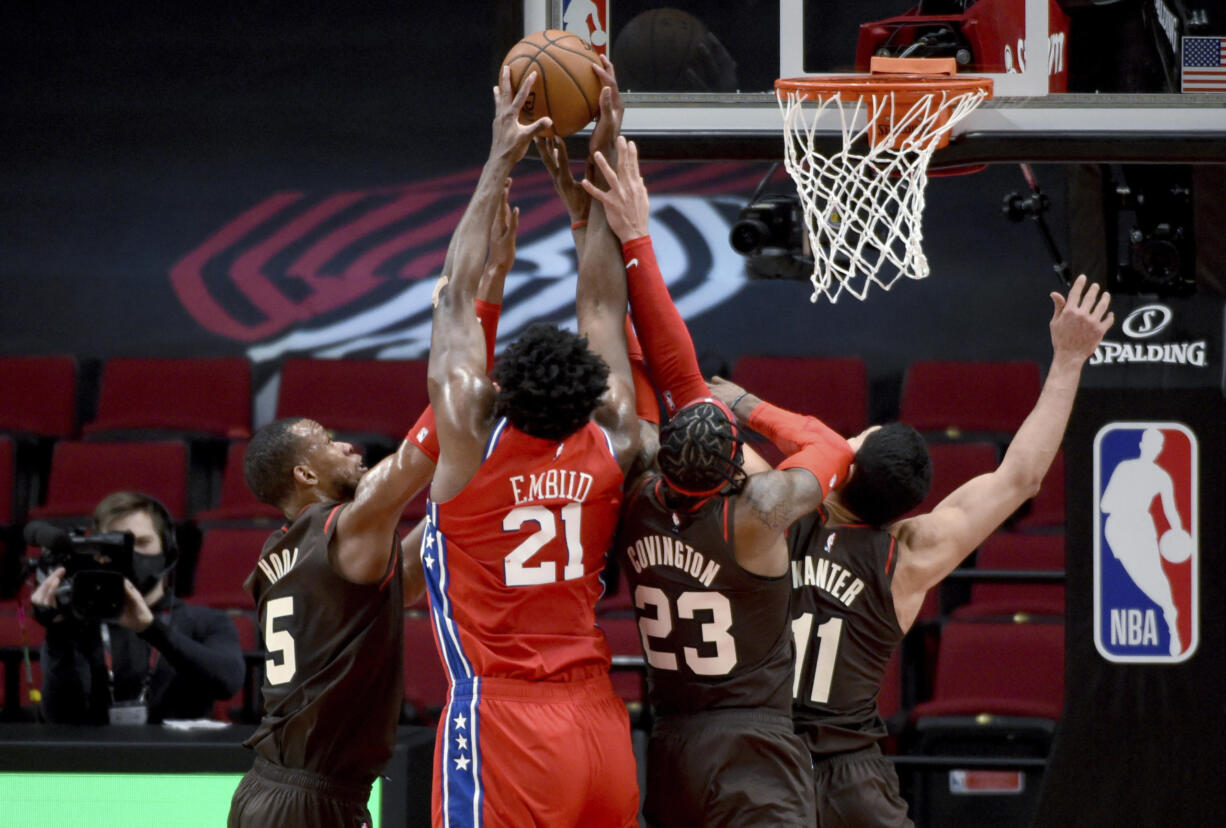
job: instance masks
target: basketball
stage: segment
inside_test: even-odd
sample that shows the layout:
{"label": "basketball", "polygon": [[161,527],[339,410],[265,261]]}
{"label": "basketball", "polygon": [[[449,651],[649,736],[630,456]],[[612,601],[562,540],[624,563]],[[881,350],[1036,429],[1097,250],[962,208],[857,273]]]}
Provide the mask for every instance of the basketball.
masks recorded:
{"label": "basketball", "polygon": [[1193,540],[1187,531],[1180,529],[1171,529],[1164,533],[1159,540],[1159,552],[1167,562],[1174,564],[1183,563],[1191,557],[1194,547]]}
{"label": "basketball", "polygon": [[508,53],[502,64],[510,67],[512,88],[518,91],[521,80],[534,69],[539,75],[525,103],[521,119],[526,124],[547,116],[553,119],[552,132],[561,137],[568,136],[583,128],[599,114],[599,96],[602,84],[591,67],[600,65],[599,58],[589,44],[573,33],[550,29],[534,33],[523,38]]}

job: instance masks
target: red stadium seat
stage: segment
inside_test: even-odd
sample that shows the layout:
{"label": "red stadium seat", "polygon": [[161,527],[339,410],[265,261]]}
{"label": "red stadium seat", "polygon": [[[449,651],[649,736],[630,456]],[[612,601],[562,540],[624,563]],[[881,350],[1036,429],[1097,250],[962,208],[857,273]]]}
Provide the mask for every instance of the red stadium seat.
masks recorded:
{"label": "red stadium seat", "polygon": [[254,608],[251,596],[243,589],[243,583],[254,568],[269,534],[268,529],[252,528],[210,528],[204,532],[194,577],[194,587],[191,597],[194,603],[221,608],[250,610]]}
{"label": "red stadium seat", "polygon": [[20,511],[14,501],[16,488],[15,483],[16,467],[13,441],[6,436],[0,436],[0,526],[8,526],[14,523],[14,516]]}
{"label": "red stadium seat", "polygon": [[866,427],[868,414],[868,383],[865,362],[859,357],[827,358],[747,356],[738,359],[732,367],[730,379],[765,400],[788,410],[818,417],[837,432],[846,436],[856,435]]}
{"label": "red stadium seat", "polygon": [[440,660],[435,643],[432,622],[430,614],[420,615],[406,614],[404,625],[404,664],[403,668],[405,700],[415,707],[423,724],[434,723],[446,702],[449,689],[449,682]]}
{"label": "red stadium seat", "polygon": [[244,357],[165,359],[114,358],[104,364],[100,383],[97,417],[83,428],[84,434],[93,435],[120,431],[143,430],[171,431],[231,438],[250,437],[252,385],[250,362]]}
{"label": "red stadium seat", "polygon": [[1040,388],[1040,367],[1034,361],[954,361],[920,360],[910,364],[905,372],[900,405],[900,419],[923,432],[941,432],[952,437],[964,432],[1011,434],[1016,431],[1037,400]]}
{"label": "red stadium seat", "polygon": [[950,621],[943,626],[939,644],[933,698],[914,707],[911,714],[913,720],[935,716],[975,716],[982,713],[1058,720],[1063,706],[1064,686],[1064,626],[1057,623],[1008,623],[965,621]]}
{"label": "red stadium seat", "polygon": [[72,356],[49,356],[45,357],[0,357],[0,431],[25,433],[45,437],[73,437],[76,433],[77,411],[77,362]]}
{"label": "red stadium seat", "polygon": [[429,402],[426,380],[427,364],[425,360],[340,360],[293,358],[285,361],[282,367],[276,417],[309,417],[335,432],[354,435],[376,435],[396,445]]}
{"label": "red stadium seat", "polygon": [[1063,451],[1057,453],[1052,465],[1044,479],[1038,495],[1030,501],[1014,525],[1017,530],[1042,530],[1062,527],[1065,522],[1065,467]]}
{"label": "red stadium seat", "polygon": [[983,442],[968,443],[944,443],[930,444],[929,449],[933,470],[932,486],[929,493],[922,503],[909,514],[921,514],[930,511],[942,500],[960,486],[976,476],[993,471],[998,466],[998,450],[994,444]]}
{"label": "red stadium seat", "polygon": [[[953,612],[954,618],[977,618],[1018,614],[1062,616],[1065,612],[1064,584],[1059,583],[998,583],[977,581],[971,586],[970,601]],[[976,568],[986,570],[1016,570],[1063,571],[1065,566],[1064,539],[1062,535],[1022,534],[999,532],[989,537],[981,546],[976,556]]]}
{"label": "red stadium seat", "polygon": [[219,499],[216,507],[199,512],[195,516],[196,523],[203,527],[224,524],[257,524],[269,526],[277,525],[285,519],[280,510],[259,501],[246,485],[243,467],[243,461],[247,441],[235,441],[228,445],[224,469],[222,473]]}
{"label": "red stadium seat", "polygon": [[41,506],[31,510],[29,517],[39,519],[53,517],[76,517],[90,515],[101,497],[118,490],[132,490],[146,493],[160,499],[174,519],[182,519],[186,512],[187,472],[187,445],[179,440],[149,442],[101,443],[62,440],[56,444],[52,459],[46,502]]}

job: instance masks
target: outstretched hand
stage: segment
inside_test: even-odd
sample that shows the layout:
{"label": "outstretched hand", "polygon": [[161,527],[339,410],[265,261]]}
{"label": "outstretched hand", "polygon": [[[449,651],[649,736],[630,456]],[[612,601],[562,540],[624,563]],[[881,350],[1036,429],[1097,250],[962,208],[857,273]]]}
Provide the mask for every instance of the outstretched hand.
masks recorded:
{"label": "outstretched hand", "polygon": [[650,211],[648,192],[640,172],[636,145],[620,135],[617,139],[617,171],[613,170],[603,152],[594,153],[593,158],[608,185],[608,190],[602,190],[588,179],[582,181],[582,186],[591,197],[601,202],[605,210],[609,226],[617,237],[624,243],[647,235]]}
{"label": "outstretched hand", "polygon": [[522,78],[517,92],[512,92],[509,67],[504,66],[501,72],[498,86],[494,87],[495,115],[493,125],[493,138],[490,154],[491,158],[502,157],[514,164],[523,158],[531,141],[536,137],[552,127],[552,120],[548,117],[543,117],[527,124],[521,123],[519,119],[525,103],[536,82],[538,72],[532,71]]}
{"label": "outstretched hand", "polygon": [[1062,356],[1083,362],[1090,357],[1114,321],[1114,314],[1109,312],[1110,294],[1104,291],[1100,293],[1100,285],[1089,282],[1083,273],[1075,280],[1066,297],[1056,292],[1051,293],[1055,311],[1049,324],[1054,351],[1057,357]]}
{"label": "outstretched hand", "polygon": [[607,157],[614,148],[614,142],[619,135],[625,108],[617,83],[613,63],[604,55],[600,55],[601,66],[592,66],[602,85],[599,99],[600,111],[590,139],[589,152],[593,154],[598,151],[603,152]]}
{"label": "outstretched hand", "polygon": [[572,224],[588,219],[590,207],[590,197],[587,193],[573,177],[564,139],[555,136],[538,136],[535,140],[538,152],[544,165],[551,176],[555,188],[565,204]]}

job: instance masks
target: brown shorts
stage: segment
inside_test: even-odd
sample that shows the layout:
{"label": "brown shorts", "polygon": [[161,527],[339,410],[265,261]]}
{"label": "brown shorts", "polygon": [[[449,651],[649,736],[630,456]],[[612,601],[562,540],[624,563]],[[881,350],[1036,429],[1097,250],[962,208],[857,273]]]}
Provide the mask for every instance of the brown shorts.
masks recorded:
{"label": "brown shorts", "polygon": [[907,803],[900,795],[898,777],[892,763],[882,756],[879,746],[875,745],[848,753],[815,758],[813,776],[816,794],[818,818],[816,824],[821,828],[861,828],[865,826],[912,828],[913,823],[907,816]]}
{"label": "brown shorts", "polygon": [[655,721],[648,746],[644,816],[649,824],[663,828],[674,826],[813,826],[815,818],[809,753],[795,734],[790,715],[773,712],[738,710],[714,710],[690,715],[661,718]]}
{"label": "brown shorts", "polygon": [[227,824],[229,828],[279,828],[283,826],[309,826],[321,828],[369,828],[373,824],[367,806],[371,787],[338,782],[309,772],[284,768],[269,762],[261,757],[256,757],[254,766],[241,780],[233,796]]}

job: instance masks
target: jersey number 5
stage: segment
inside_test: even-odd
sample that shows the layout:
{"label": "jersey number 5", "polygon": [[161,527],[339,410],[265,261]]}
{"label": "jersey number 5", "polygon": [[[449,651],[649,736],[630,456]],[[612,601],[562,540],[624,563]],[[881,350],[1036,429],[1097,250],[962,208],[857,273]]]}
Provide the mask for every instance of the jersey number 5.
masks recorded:
{"label": "jersey number 5", "polygon": [[[528,561],[557,535],[556,514],[548,507],[537,505],[518,507],[507,513],[501,526],[504,532],[518,531],[525,523],[536,522],[538,529],[512,550],[504,559],[504,578],[507,586],[527,586],[557,582],[556,562],[550,561],[529,565]],[[567,552],[567,561],[563,569],[563,580],[572,580],[584,576],[582,539],[580,531],[582,510],[582,503],[569,503],[560,510]]]}
{"label": "jersey number 5", "polygon": [[[843,622],[843,618],[833,617],[816,627],[816,638],[819,642],[811,684],[807,700],[821,704],[828,703]],[[814,617],[813,613],[805,613],[792,621],[796,656],[793,691],[793,699],[801,700],[800,684],[813,626]]]}
{"label": "jersey number 5", "polygon": [[266,677],[270,685],[281,685],[291,680],[296,671],[295,642],[290,632],[284,629],[278,630],[274,628],[275,621],[280,618],[293,618],[293,596],[286,596],[267,601],[264,630],[265,645],[270,656],[280,655],[280,664],[272,658],[265,659]]}
{"label": "jersey number 5", "polygon": [[[697,611],[710,611],[712,621],[701,624],[702,642],[716,645],[715,655],[702,656],[695,647],[682,647],[686,664],[693,673],[706,676],[727,675],[737,663],[735,640],[729,633],[732,622],[731,608],[727,597],[720,592],[692,591],[683,593],[677,597],[677,614],[680,619],[693,619]],[[668,596],[659,588],[640,585],[635,590],[635,605],[641,611],[652,605],[655,609],[655,618],[640,616],[638,623],[642,644],[648,663],[655,669],[678,670],[677,654],[652,649],[648,639],[668,637],[672,629],[672,615]]]}

